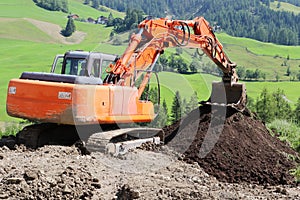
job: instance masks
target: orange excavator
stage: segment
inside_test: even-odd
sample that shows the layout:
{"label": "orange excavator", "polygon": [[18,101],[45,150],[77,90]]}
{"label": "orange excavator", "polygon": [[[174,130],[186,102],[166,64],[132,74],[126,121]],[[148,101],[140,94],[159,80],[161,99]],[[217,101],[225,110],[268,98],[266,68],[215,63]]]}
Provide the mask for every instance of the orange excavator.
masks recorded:
{"label": "orange excavator", "polygon": [[[140,145],[148,141],[159,143],[164,140],[162,131],[158,129],[128,127],[119,129],[114,127],[126,124],[130,125],[139,122],[151,122],[155,116],[153,103],[149,101],[140,99],[153,73],[156,62],[165,49],[173,47],[193,48],[202,50],[223,72],[222,82],[214,82],[210,99],[203,103],[225,106],[230,106],[240,110],[245,109],[246,97],[245,85],[238,82],[238,77],[235,70],[236,64],[230,61],[208,22],[202,17],[198,17],[192,20],[146,19],[138,25],[139,31],[131,36],[130,43],[121,57],[115,55],[77,51],[68,52],[63,56],[63,65],[57,69],[57,56],[50,73],[24,72],[19,79],[13,79],[9,82],[7,98],[7,113],[11,116],[40,122],[41,123],[26,127],[18,134],[19,142],[34,148],[46,144],[51,144],[51,140],[70,141],[71,137],[74,141],[74,133],[84,133],[78,137],[88,139],[91,148],[95,150],[102,149],[117,154]],[[137,79],[142,78],[141,83],[136,87]],[[54,73],[60,69],[60,74]],[[90,127],[100,127],[101,131],[97,128]]]}

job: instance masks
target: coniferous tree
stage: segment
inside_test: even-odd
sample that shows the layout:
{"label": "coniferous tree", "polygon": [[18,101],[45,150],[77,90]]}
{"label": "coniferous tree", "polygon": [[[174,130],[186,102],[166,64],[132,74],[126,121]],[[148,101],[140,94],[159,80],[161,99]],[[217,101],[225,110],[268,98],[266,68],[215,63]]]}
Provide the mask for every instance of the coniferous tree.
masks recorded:
{"label": "coniferous tree", "polygon": [[68,12],[68,1],[66,0],[33,0],[38,6],[51,11],[59,11]]}
{"label": "coniferous tree", "polygon": [[62,35],[65,35],[63,36],[68,37],[72,35],[76,30],[75,24],[73,19],[70,17],[68,20],[66,27],[63,31],[62,29]]}
{"label": "coniferous tree", "polygon": [[181,104],[182,110],[182,115],[187,115],[189,112],[189,107],[186,99],[184,97]]}
{"label": "coniferous tree", "polygon": [[290,66],[288,66],[286,73],[287,76],[290,76],[291,74]]}
{"label": "coniferous tree", "polygon": [[189,104],[190,111],[191,111],[199,107],[199,102],[196,90],[192,95],[190,99]]}
{"label": "coniferous tree", "polygon": [[198,70],[199,65],[200,65],[199,61],[198,61],[194,59],[193,60],[192,62],[191,62],[189,67],[191,72],[196,73]]}
{"label": "coniferous tree", "polygon": [[108,26],[109,27],[115,25],[113,24],[114,18],[111,12],[110,13],[108,17],[108,20],[106,26]]}
{"label": "coniferous tree", "polygon": [[239,79],[241,79],[241,80],[245,79],[246,74],[246,70],[245,67],[241,66],[239,66],[238,68],[237,66],[237,71],[236,71],[238,75]]}
{"label": "coniferous tree", "polygon": [[[198,16],[204,16],[210,22],[215,22],[219,28],[217,29],[224,31],[232,36],[247,37],[263,41],[288,45],[295,45],[299,44],[298,38],[300,31],[300,15],[285,11],[276,11],[270,8],[270,0],[259,0],[247,1],[243,0],[239,1],[225,1],[221,0],[203,1],[200,8],[199,5],[199,1],[189,1],[173,0],[171,4],[169,0],[155,0],[151,1],[147,0],[126,0],[122,1],[114,0],[99,0],[102,6],[103,5],[125,13],[128,7],[137,9],[142,11],[147,15],[155,17],[165,17],[169,15],[176,19],[192,19]],[[299,7],[300,3],[299,0],[283,0],[279,2],[285,1],[293,4]],[[217,6],[219,9],[215,10]]]}
{"label": "coniferous tree", "polygon": [[261,120],[265,122],[271,122],[273,119],[274,121],[275,113],[275,106],[274,101],[271,94],[270,94],[266,88],[264,88],[262,92],[258,98],[256,102],[256,111]]}
{"label": "coniferous tree", "polygon": [[181,119],[182,113],[182,103],[179,91],[176,91],[174,98],[172,103],[171,114],[172,121],[173,123],[180,119]]}
{"label": "coniferous tree", "polygon": [[274,113],[275,117],[275,118],[280,119],[289,119],[293,116],[291,116],[292,110],[290,105],[286,98],[283,90],[279,89],[277,91],[273,93],[273,97],[275,105]]}
{"label": "coniferous tree", "polygon": [[99,7],[99,0],[92,0],[92,7],[96,9],[100,8]]}
{"label": "coniferous tree", "polygon": [[161,128],[165,126],[167,124],[168,118],[168,114],[167,107],[165,99],[164,100],[162,106],[161,105],[158,111],[158,113],[155,119],[151,122],[150,126],[155,127]]}
{"label": "coniferous tree", "polygon": [[66,13],[69,12],[68,4],[68,0],[61,0],[61,4],[62,6],[61,10]]}
{"label": "coniferous tree", "polygon": [[161,55],[159,58],[159,62],[163,69],[163,71],[167,71],[168,67],[168,59],[165,55],[165,54]]}
{"label": "coniferous tree", "polygon": [[296,107],[294,111],[294,117],[297,124],[300,125],[300,98],[299,96],[297,103],[296,102]]}

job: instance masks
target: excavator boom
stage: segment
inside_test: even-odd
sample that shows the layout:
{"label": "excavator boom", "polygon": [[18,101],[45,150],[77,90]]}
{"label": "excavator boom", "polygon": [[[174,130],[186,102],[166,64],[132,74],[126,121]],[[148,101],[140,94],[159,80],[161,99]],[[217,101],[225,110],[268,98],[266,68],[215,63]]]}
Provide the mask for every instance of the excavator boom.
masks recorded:
{"label": "excavator boom", "polygon": [[148,71],[139,88],[138,97],[140,97],[151,75],[154,66],[160,54],[162,54],[166,48],[177,47],[201,49],[223,72],[222,82],[214,82],[213,85],[211,98],[205,103],[213,103],[223,105],[229,105],[239,110],[243,110],[246,103],[246,92],[245,85],[238,82],[238,76],[235,69],[236,65],[235,63],[231,61],[225,53],[222,45],[215,35],[212,28],[206,20],[202,17],[198,17],[192,20],[180,20],[158,19],[147,19],[143,21],[138,25],[139,31],[137,34],[133,34],[129,44],[121,58],[117,61],[115,65],[111,65],[106,81],[108,83],[113,81],[117,84],[122,85],[132,85],[139,76],[139,71]]}

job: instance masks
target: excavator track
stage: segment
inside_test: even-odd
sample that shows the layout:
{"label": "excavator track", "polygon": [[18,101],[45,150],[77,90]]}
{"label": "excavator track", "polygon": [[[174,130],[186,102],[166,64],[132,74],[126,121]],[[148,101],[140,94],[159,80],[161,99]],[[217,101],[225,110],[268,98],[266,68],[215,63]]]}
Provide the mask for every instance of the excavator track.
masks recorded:
{"label": "excavator track", "polygon": [[[59,145],[70,146],[79,142],[80,140],[84,145],[88,152],[99,152],[108,153],[115,156],[126,153],[131,149],[136,148],[145,143],[150,142],[156,144],[161,144],[164,140],[164,133],[162,129],[152,128],[126,128],[118,129],[113,125],[109,125],[101,127],[102,132],[99,132],[99,126],[82,126],[78,127],[70,125],[62,125],[50,123],[43,123],[39,124],[34,124],[23,128],[16,136],[16,143],[25,145],[27,148],[36,149],[45,145]],[[77,131],[81,132],[79,135]]]}
{"label": "excavator track", "polygon": [[50,123],[42,123],[40,124],[35,124],[24,127],[16,136],[16,143],[20,145],[21,144],[25,145],[28,148],[36,149],[37,148],[46,145],[71,145],[75,143],[75,142],[79,140],[79,137],[74,126],[68,125],[61,125]]}
{"label": "excavator track", "polygon": [[111,130],[113,131],[95,133],[91,135],[85,145],[89,152],[94,152],[98,151],[110,154],[114,156],[121,155],[127,153],[131,149],[136,148],[140,146],[144,143],[150,142],[158,145],[164,141],[164,133],[162,129],[152,128],[124,128],[126,129]]}

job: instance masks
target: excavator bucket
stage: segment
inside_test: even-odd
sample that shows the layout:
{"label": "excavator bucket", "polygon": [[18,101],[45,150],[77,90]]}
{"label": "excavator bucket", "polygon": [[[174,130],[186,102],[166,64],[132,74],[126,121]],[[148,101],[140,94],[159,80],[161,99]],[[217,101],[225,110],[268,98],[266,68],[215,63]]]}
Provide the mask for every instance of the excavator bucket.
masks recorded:
{"label": "excavator bucket", "polygon": [[212,89],[211,96],[208,102],[210,104],[214,105],[229,106],[234,108],[240,111],[244,111],[246,104],[246,89],[245,84],[241,83],[225,84],[222,82],[213,82],[212,85]]}

